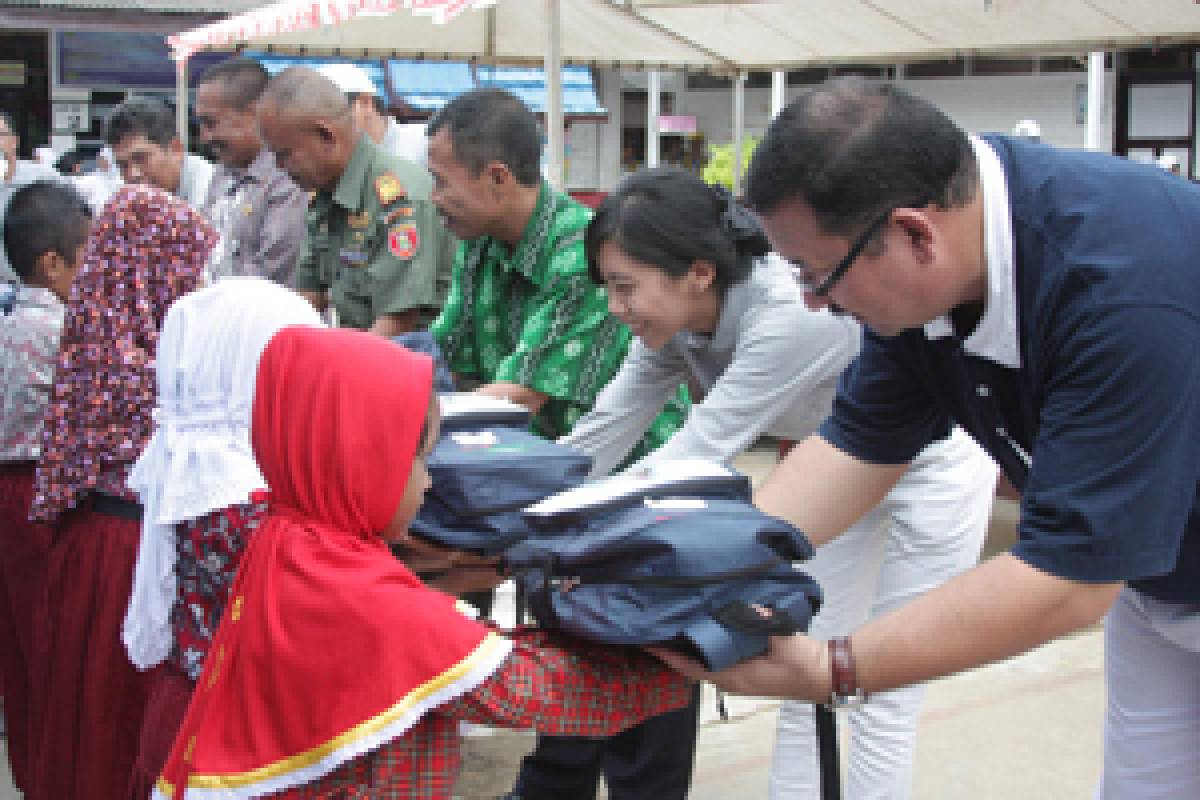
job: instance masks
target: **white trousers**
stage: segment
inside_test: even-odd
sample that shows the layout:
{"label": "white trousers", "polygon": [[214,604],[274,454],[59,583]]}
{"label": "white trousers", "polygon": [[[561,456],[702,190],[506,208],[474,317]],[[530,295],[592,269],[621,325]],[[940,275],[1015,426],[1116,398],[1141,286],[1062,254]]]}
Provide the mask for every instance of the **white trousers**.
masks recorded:
{"label": "white trousers", "polygon": [[[886,613],[976,564],[987,530],[998,471],[990,457],[959,428],[949,438],[924,450],[880,505],[840,536],[819,549],[815,558],[803,566],[821,583],[825,603],[811,625],[810,634],[819,639],[848,634],[868,620]],[[854,800],[899,800],[910,796],[915,730],[924,687],[914,686],[875,695],[861,709],[839,716],[839,723],[849,729],[849,746],[843,795]],[[769,786],[770,800],[807,800],[820,797],[813,706],[788,700],[781,705]]]}
{"label": "white trousers", "polygon": [[1096,795],[1097,800],[1172,800],[1200,797],[1200,607],[1165,604],[1126,587],[1113,606],[1105,621],[1105,663],[1108,697],[1104,736],[1104,769]]}

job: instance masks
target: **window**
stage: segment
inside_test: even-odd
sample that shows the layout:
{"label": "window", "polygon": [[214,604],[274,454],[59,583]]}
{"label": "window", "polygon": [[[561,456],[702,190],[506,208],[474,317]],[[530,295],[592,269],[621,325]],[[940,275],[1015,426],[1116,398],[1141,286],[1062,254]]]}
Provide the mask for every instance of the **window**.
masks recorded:
{"label": "window", "polygon": [[906,78],[926,78],[961,77],[966,74],[966,65],[964,60],[960,58],[917,62],[909,64],[905,67],[904,74]]}
{"label": "window", "polygon": [[970,63],[970,75],[980,76],[1024,75],[1034,73],[1036,60],[1032,58],[996,58],[974,57]]}

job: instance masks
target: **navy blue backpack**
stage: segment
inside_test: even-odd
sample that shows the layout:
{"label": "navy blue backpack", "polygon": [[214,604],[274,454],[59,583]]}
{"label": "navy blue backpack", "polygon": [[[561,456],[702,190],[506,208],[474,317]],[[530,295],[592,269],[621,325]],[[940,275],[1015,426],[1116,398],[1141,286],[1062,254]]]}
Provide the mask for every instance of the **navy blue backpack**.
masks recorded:
{"label": "navy blue backpack", "polygon": [[530,412],[525,407],[515,403],[486,395],[469,392],[447,392],[438,394],[441,411],[441,433],[444,438],[447,433],[462,431],[477,431],[494,427],[505,427],[523,430],[528,427],[531,417]]}
{"label": "navy blue backpack", "polygon": [[[816,582],[791,564],[812,557],[812,547],[800,530],[758,511],[750,502],[750,485],[744,477],[717,465],[709,465],[708,474],[689,474],[681,478],[615,478],[582,487],[545,501],[525,513],[537,533],[504,551],[503,563],[516,577],[538,624],[613,645],[661,645],[682,651],[717,671],[766,652],[769,636],[805,631],[822,598]],[[769,610],[766,617],[755,606]]]}
{"label": "navy blue backpack", "polygon": [[538,437],[525,430],[529,413],[521,406],[477,395],[443,395],[442,435],[427,460],[432,485],[409,532],[442,546],[491,556],[530,534],[530,522],[520,514],[520,510],[549,496],[583,483],[591,468],[591,458],[568,447]]}

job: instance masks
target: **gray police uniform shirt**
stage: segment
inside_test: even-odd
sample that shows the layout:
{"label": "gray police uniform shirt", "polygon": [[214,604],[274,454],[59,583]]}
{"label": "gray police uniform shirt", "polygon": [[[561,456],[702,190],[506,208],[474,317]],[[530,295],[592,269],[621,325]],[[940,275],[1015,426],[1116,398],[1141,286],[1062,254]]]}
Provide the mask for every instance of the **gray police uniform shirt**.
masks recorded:
{"label": "gray police uniform shirt", "polygon": [[848,317],[808,309],[787,265],[774,254],[757,261],[749,277],[726,291],[715,332],[709,335],[680,332],[656,353],[636,338],[620,370],[598,397],[593,408],[560,441],[593,456],[593,475],[608,475],[632,449],[679,382],[689,382],[694,406],[681,429],[667,442],[632,468],[667,459],[698,458],[726,462],[753,444],[763,434],[800,441],[815,432],[830,410],[841,373],[857,355],[861,336],[858,324]]}
{"label": "gray police uniform shirt", "polygon": [[54,169],[37,162],[17,159],[13,175],[5,182],[0,182],[0,282],[15,283],[17,279],[11,268],[3,242],[2,234],[4,218],[12,196],[18,188],[42,180],[60,181],[63,177]]}
{"label": "gray police uniform shirt", "polygon": [[305,234],[305,220],[309,196],[278,167],[270,150],[263,148],[251,164],[242,170],[218,165],[201,212],[213,223],[221,237],[208,264],[209,277],[214,280],[231,276],[258,276],[289,285]]}

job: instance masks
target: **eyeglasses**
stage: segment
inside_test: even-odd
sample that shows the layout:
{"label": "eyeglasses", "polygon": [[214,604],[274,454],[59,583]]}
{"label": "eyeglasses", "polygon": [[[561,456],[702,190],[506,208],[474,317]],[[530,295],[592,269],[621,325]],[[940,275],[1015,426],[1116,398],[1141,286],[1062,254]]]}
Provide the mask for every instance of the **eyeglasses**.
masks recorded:
{"label": "eyeglasses", "polygon": [[[896,209],[905,206],[897,206],[888,209],[872,221],[870,225],[855,239],[846,255],[819,281],[808,274],[805,266],[793,265],[793,277],[808,293],[816,297],[826,297],[835,285],[840,281],[872,239],[883,227]],[[929,200],[914,204],[913,208],[920,208],[928,205]]]}
{"label": "eyeglasses", "polygon": [[831,290],[844,276],[871,240],[888,221],[894,209],[890,208],[875,219],[871,223],[854,241],[846,255],[824,277],[817,281],[815,276],[810,276],[805,267],[793,264],[793,277],[808,293],[816,297],[826,297]]}

